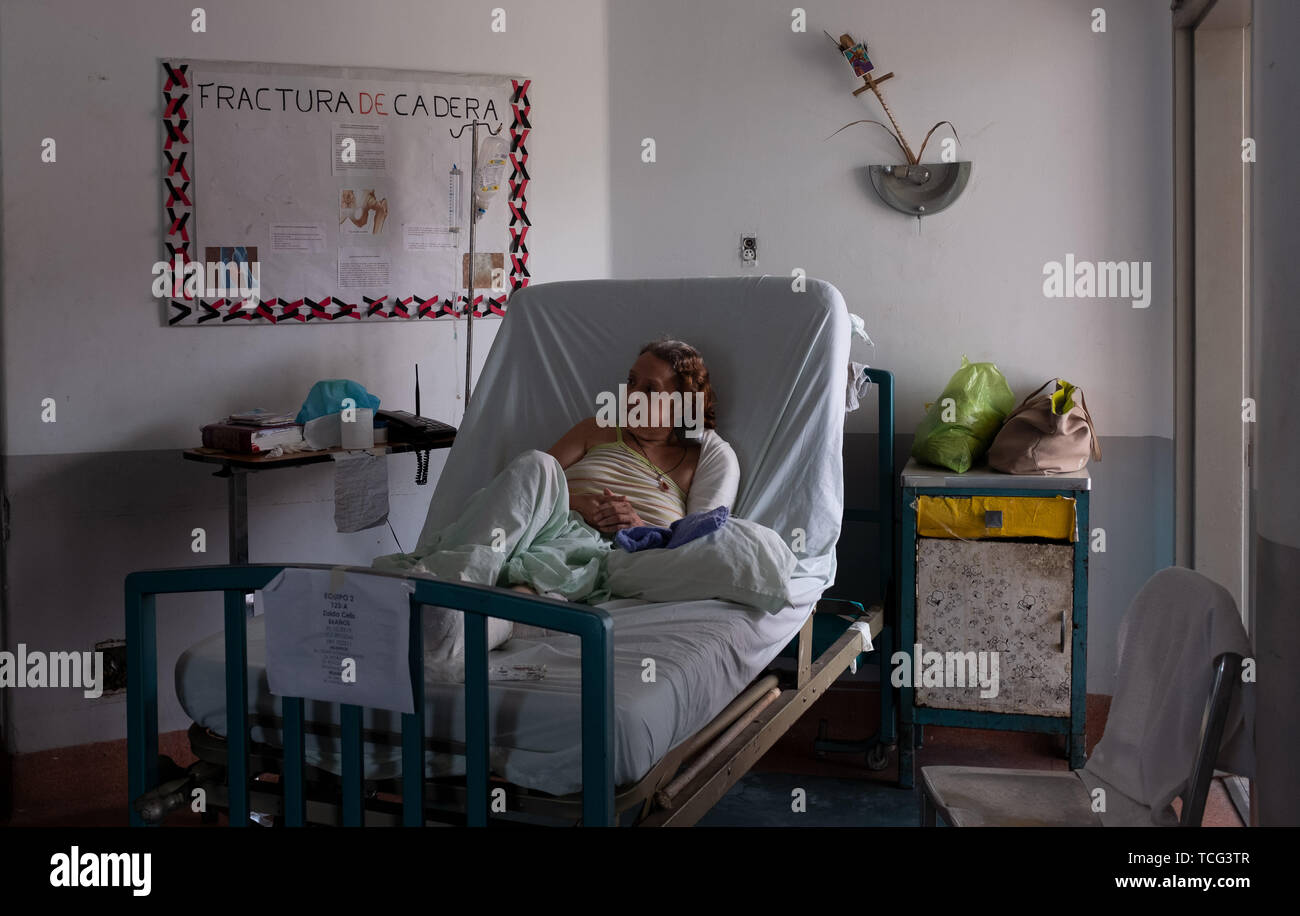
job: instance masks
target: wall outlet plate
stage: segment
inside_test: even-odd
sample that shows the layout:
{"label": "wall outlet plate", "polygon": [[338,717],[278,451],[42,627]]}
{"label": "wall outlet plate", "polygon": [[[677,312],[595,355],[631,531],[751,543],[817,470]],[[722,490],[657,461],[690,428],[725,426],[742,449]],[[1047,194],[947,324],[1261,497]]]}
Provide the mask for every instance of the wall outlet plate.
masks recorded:
{"label": "wall outlet plate", "polygon": [[755,266],[758,260],[757,245],[757,238],[756,234],[748,233],[742,235],[740,239],[739,254],[742,266],[747,268]]}

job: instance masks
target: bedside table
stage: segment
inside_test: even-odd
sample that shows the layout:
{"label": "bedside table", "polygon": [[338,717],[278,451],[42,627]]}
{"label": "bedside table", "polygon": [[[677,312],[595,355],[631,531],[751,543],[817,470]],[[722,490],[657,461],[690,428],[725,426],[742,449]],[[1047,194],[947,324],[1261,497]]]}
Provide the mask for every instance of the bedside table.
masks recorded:
{"label": "bedside table", "polygon": [[899,607],[899,649],[911,658],[890,667],[911,666],[900,687],[899,782],[903,788],[915,784],[915,753],[925,724],[1063,734],[1071,768],[1078,769],[1085,763],[1088,519],[1091,480],[1087,471],[1048,476],[1009,475],[979,467],[962,474],[922,465],[912,458],[902,472],[902,529]]}

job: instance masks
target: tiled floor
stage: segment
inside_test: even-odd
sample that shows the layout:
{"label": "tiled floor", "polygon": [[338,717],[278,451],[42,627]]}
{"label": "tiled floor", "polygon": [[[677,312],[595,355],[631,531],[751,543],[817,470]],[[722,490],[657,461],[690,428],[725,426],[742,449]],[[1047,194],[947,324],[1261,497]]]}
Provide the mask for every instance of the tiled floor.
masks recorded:
{"label": "tiled floor", "polygon": [[[124,740],[75,747],[18,756],[13,763],[14,791],[14,812],[6,826],[127,826],[126,745]],[[183,731],[159,735],[159,751],[185,767],[195,761]],[[199,825],[198,815],[181,812],[166,823]]]}
{"label": "tiled floor", "polygon": [[[828,720],[830,738],[856,739],[876,730],[878,699],[875,691],[850,685],[833,689],[815,704],[701,823],[708,825],[889,826],[916,825],[918,809],[915,792],[896,788],[896,756],[884,771],[867,770],[860,755],[832,755],[819,759],[811,753],[820,720]],[[14,762],[15,810],[9,826],[111,826],[127,824],[125,742],[118,741],[20,756]],[[950,728],[927,727],[917,765],[952,764],[1065,770],[1066,762],[1052,736]],[[1206,826],[1242,826],[1221,782],[1213,782],[1204,820]],[[1110,697],[1088,696],[1088,751],[1102,734]],[[183,766],[193,761],[183,731],[160,736],[160,751]],[[791,812],[791,790],[797,786],[806,790],[807,812]],[[199,826],[198,816],[187,811],[176,814],[167,824]]]}

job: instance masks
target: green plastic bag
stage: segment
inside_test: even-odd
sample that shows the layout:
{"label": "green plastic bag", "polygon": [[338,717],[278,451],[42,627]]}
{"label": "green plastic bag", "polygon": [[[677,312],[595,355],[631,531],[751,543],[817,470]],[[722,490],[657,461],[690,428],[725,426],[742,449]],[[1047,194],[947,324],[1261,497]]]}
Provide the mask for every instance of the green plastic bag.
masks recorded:
{"label": "green plastic bag", "polygon": [[963,355],[961,368],[954,374],[936,402],[929,406],[926,416],[918,426],[911,455],[920,461],[964,473],[987,451],[1003,422],[1015,406],[1015,398],[1005,378],[993,362],[971,363]]}

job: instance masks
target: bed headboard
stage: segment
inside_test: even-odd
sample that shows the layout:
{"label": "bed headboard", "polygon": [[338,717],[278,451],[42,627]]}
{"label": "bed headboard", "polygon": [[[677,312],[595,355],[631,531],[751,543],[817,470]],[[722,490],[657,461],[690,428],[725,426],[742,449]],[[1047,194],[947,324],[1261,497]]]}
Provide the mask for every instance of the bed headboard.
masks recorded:
{"label": "bed headboard", "polygon": [[850,326],[843,297],[830,283],[807,278],[805,291],[793,291],[791,277],[765,277],[566,281],[528,286],[514,293],[433,496],[420,541],[458,516],[469,497],[525,448],[547,449],[576,422],[595,413],[599,391],[616,391],[643,344],[665,335],[689,342],[703,354],[717,394],[717,432],[735,448],[742,472],[735,513],[778,530],[790,544],[799,528],[805,533],[805,551],[800,557],[794,592],[823,590],[833,582],[843,506],[842,447]]}

